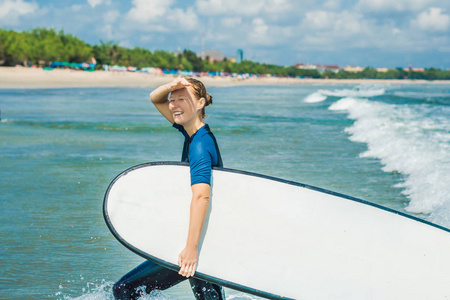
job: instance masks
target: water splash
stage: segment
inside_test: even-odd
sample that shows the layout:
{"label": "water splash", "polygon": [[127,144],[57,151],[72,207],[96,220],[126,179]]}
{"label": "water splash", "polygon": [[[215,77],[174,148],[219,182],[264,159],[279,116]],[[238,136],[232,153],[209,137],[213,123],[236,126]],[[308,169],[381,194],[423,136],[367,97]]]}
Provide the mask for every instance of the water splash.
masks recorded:
{"label": "water splash", "polygon": [[[66,290],[68,289],[63,286],[64,285],[59,285],[59,291],[54,294],[60,300],[114,300],[113,296],[112,291],[113,282],[108,282],[103,280],[99,283],[95,283],[87,282],[80,292],[81,296],[72,296],[68,295],[76,292]],[[85,280],[81,275],[80,278],[81,280]]]}

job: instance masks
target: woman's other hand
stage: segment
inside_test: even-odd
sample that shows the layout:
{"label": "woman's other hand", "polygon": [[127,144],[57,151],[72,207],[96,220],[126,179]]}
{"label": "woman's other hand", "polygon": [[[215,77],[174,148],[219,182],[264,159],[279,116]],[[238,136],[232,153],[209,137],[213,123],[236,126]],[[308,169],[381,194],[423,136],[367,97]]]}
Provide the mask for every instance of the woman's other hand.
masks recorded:
{"label": "woman's other hand", "polygon": [[195,273],[198,257],[198,251],[196,247],[192,247],[186,246],[182,252],[180,254],[178,258],[178,264],[180,268],[179,274],[188,278],[188,277],[192,277]]}
{"label": "woman's other hand", "polygon": [[170,92],[172,92],[176,90],[184,88],[191,85],[191,83],[186,80],[186,79],[182,77],[178,77],[173,81],[171,83],[167,84],[167,88],[168,88]]}

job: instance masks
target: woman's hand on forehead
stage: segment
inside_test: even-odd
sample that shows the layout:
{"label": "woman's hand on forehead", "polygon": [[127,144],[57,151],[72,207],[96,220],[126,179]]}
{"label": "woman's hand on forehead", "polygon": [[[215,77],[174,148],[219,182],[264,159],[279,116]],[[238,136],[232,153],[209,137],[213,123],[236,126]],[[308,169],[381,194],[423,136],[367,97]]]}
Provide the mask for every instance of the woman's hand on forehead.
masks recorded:
{"label": "woman's hand on forehead", "polygon": [[169,84],[169,88],[172,93],[173,91],[187,87],[191,85],[191,83],[189,82],[184,78],[180,76],[170,83]]}

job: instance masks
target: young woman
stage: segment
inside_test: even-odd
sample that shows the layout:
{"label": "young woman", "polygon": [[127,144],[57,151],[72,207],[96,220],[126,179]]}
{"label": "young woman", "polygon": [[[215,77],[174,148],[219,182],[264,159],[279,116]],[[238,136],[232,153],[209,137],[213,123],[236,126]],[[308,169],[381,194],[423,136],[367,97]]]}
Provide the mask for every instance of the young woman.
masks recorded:
{"label": "young woman", "polygon": [[195,79],[179,77],[170,83],[160,86],[150,94],[151,101],[162,115],[177,129],[183,134],[185,138],[182,156],[182,162],[189,162],[190,170],[192,195],[190,211],[190,218],[188,235],[186,245],[179,255],[178,262],[180,269],[178,273],[149,261],[145,262],[121,278],[113,287],[113,294],[116,299],[137,299],[144,293],[148,293],[154,289],[164,290],[188,278],[196,299],[201,300],[217,299],[221,300],[225,299],[222,287],[192,277],[195,273],[198,256],[198,244],[201,232],[208,208],[211,191],[211,170],[212,166],[223,167],[222,161],[216,140],[209,127],[204,121],[205,113],[205,107],[212,104],[212,97],[207,93],[203,83]]}

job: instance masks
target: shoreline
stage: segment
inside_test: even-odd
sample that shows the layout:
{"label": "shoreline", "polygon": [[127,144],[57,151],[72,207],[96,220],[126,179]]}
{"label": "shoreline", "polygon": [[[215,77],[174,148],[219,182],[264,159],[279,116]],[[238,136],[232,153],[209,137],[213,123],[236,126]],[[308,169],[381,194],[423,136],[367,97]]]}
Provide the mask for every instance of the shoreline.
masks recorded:
{"label": "shoreline", "polygon": [[[145,73],[117,72],[94,71],[92,72],[64,69],[56,69],[49,71],[37,68],[9,67],[0,67],[0,89],[29,89],[52,88],[86,88],[93,87],[148,88],[155,88],[176,78],[179,75],[157,75]],[[375,84],[450,84],[450,80],[439,80],[433,81],[419,80],[371,79],[323,79],[301,78],[288,78],[266,77],[258,78],[238,79],[230,77],[199,77],[206,87],[220,87],[252,85],[286,85],[309,84],[360,84],[364,83]]]}

